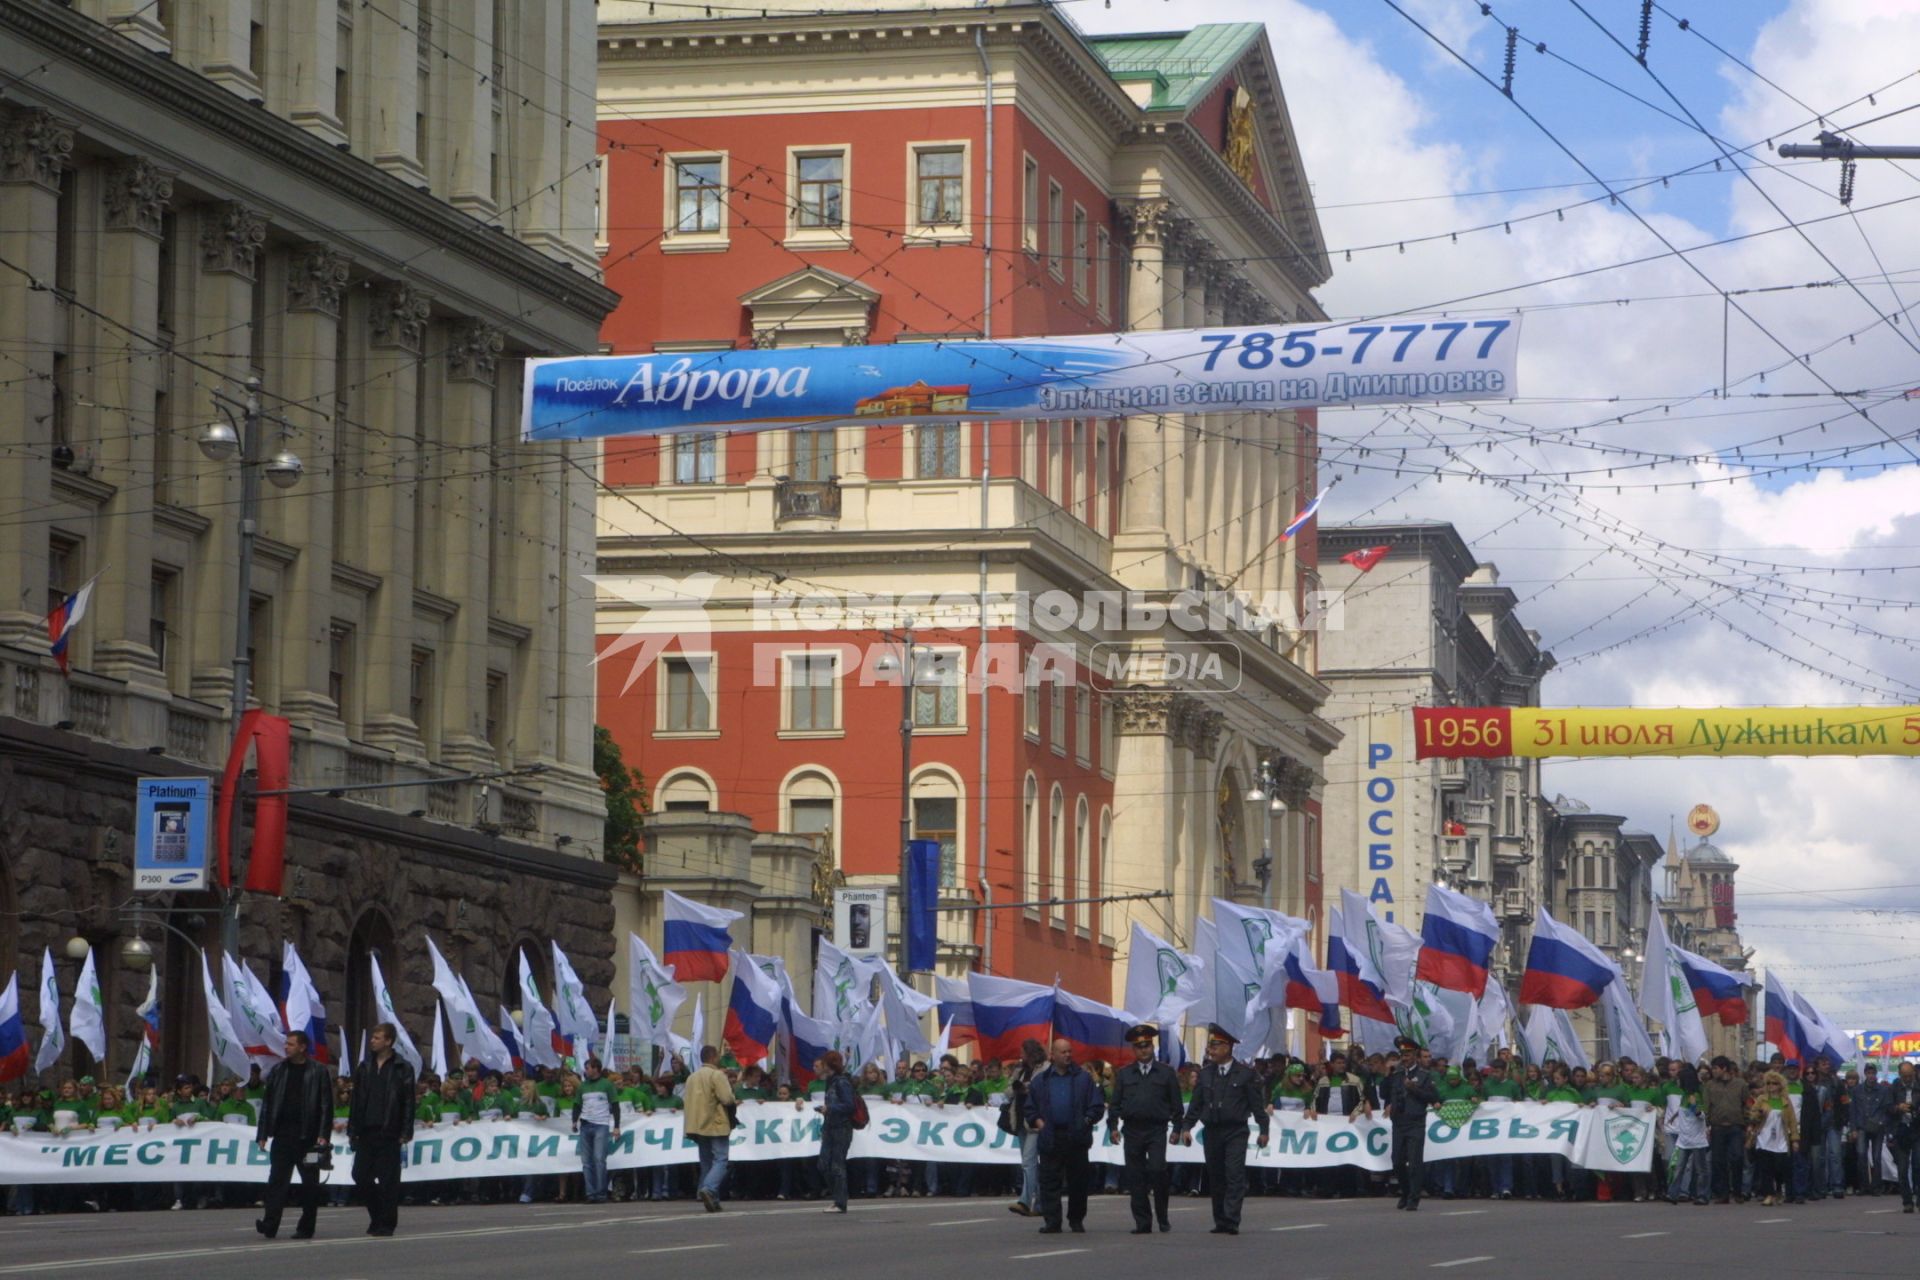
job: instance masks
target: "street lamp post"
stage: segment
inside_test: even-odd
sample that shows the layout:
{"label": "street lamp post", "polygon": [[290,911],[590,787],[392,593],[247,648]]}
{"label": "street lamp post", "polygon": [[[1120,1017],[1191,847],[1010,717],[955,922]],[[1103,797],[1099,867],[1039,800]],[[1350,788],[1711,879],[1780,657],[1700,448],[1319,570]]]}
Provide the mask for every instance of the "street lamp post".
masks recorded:
{"label": "street lamp post", "polygon": [[1279,794],[1278,766],[1272,759],[1261,759],[1257,784],[1246,793],[1248,803],[1265,803],[1266,809],[1262,830],[1262,852],[1254,867],[1262,892],[1264,909],[1274,910],[1274,863],[1272,839],[1274,821],[1285,816],[1289,808]]}
{"label": "street lamp post", "polygon": [[[911,767],[914,720],[914,699],[917,681],[917,650],[914,643],[915,621],[909,614],[904,620],[903,631],[897,638],[901,648],[900,666],[902,671],[901,756],[901,793],[899,859],[899,968],[903,976],[909,973],[909,948],[908,939],[911,903],[910,873],[912,829],[911,791]],[[893,658],[889,655],[881,658],[875,668],[884,673],[893,669]]]}
{"label": "street lamp post", "polygon": [[[239,461],[241,494],[238,527],[237,580],[235,602],[235,639],[231,704],[233,743],[237,744],[251,683],[251,581],[254,544],[258,532],[260,495],[259,476],[262,471],[277,489],[289,489],[299,482],[304,468],[301,460],[286,444],[286,433],[292,428],[284,419],[272,418],[281,428],[279,447],[271,458],[261,458],[261,381],[256,377],[247,378],[244,396],[236,397],[216,388],[212,396],[223,419],[204,427],[197,442],[203,454],[213,462]],[[228,954],[238,954],[239,892],[230,885],[223,887],[221,904],[222,944]],[[232,804],[228,836],[230,850],[238,847],[242,824],[242,805]]]}

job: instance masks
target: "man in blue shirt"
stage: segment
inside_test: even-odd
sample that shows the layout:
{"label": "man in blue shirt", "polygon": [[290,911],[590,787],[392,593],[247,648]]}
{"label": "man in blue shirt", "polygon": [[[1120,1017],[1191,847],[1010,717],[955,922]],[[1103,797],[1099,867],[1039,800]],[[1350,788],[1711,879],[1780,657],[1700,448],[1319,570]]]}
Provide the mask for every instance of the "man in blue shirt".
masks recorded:
{"label": "man in blue shirt", "polygon": [[1062,1229],[1062,1193],[1066,1198],[1066,1222],[1073,1232],[1083,1233],[1088,1200],[1090,1148],[1105,1105],[1099,1086],[1086,1071],[1074,1064],[1071,1042],[1057,1038],[1052,1044],[1049,1069],[1034,1076],[1027,1090],[1026,1113],[1030,1129],[1039,1136],[1039,1208],[1045,1223],[1040,1229],[1041,1234],[1059,1234]]}

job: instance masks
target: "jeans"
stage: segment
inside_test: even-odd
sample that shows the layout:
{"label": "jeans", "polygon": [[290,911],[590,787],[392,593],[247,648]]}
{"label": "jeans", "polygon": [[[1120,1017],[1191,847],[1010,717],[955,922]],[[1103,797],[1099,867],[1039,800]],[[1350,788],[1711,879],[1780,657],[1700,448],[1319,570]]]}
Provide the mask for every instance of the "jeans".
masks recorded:
{"label": "jeans", "polygon": [[1844,1152],[1844,1135],[1837,1127],[1827,1130],[1824,1141],[1825,1152],[1824,1163],[1826,1182],[1823,1191],[1828,1195],[1842,1196],[1846,1190]]}
{"label": "jeans", "polygon": [[1740,1190],[1741,1165],[1745,1136],[1744,1125],[1715,1125],[1710,1128],[1709,1135],[1711,1158],[1711,1188],[1715,1199],[1727,1199]]}
{"label": "jeans", "polygon": [[1492,1193],[1496,1197],[1512,1195],[1514,1187],[1514,1157],[1510,1155],[1495,1155],[1487,1160]]}
{"label": "jeans", "polygon": [[396,1226],[401,1189],[403,1144],[396,1138],[380,1138],[363,1134],[355,1145],[352,1181],[361,1194],[368,1212],[370,1229],[390,1235]]}
{"label": "jeans", "polygon": [[582,1121],[579,1128],[579,1142],[585,1197],[589,1203],[605,1202],[608,1192],[608,1180],[607,1160],[610,1126],[589,1121]]}
{"label": "jeans", "polygon": [[843,1210],[847,1208],[848,1197],[847,1174],[847,1155],[853,1135],[852,1125],[833,1124],[823,1127],[819,1163],[820,1173],[835,1207]]}
{"label": "jeans", "polygon": [[1023,1169],[1021,1202],[1031,1210],[1037,1210],[1039,1197],[1039,1135],[1030,1133],[1022,1138],[1022,1163]]}
{"label": "jeans", "polygon": [[1668,1200],[1674,1203],[1689,1197],[1699,1204],[1707,1203],[1709,1194],[1708,1173],[1708,1148],[1676,1148],[1668,1189]]}
{"label": "jeans", "polygon": [[1885,1135],[1855,1132],[1854,1138],[1861,1194],[1877,1193],[1882,1177],[1881,1158]]}
{"label": "jeans", "polygon": [[711,1136],[697,1135],[693,1138],[697,1146],[699,1175],[698,1190],[719,1197],[727,1173],[730,1143],[730,1135]]}

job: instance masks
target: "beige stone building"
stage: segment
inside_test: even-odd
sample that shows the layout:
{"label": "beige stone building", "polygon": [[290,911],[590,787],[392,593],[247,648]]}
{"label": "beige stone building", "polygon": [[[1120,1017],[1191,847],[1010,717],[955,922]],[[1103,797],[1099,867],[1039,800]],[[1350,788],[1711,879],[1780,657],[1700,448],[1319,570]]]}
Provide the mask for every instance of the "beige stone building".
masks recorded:
{"label": "beige stone building", "polygon": [[[512,987],[501,966],[515,940],[561,935],[592,985],[606,981],[609,869],[600,862],[602,803],[592,764],[591,587],[596,451],[517,442],[519,368],[526,355],[591,350],[613,295],[599,283],[594,244],[594,6],[587,0],[170,0],[19,0],[0,6],[0,605],[0,801],[9,810],[0,957],[25,956],[76,931],[99,949],[110,997],[125,1006],[144,977],[118,973],[133,777],[217,772],[231,739],[240,466],[204,457],[196,441],[219,407],[257,378],[276,483],[263,485],[250,591],[252,702],[292,721],[294,786],[418,784],[295,798],[286,902],[248,902],[242,948],[264,972],[285,936],[299,943],[339,1023],[366,1026],[365,953],[383,950],[403,1009],[425,1010],[423,929],[433,929],[485,998]],[[53,604],[93,580],[92,607],[70,640],[71,676],[53,671],[44,619]],[[189,954],[176,939],[161,951],[170,1008],[187,1028]],[[202,941],[210,920],[189,915],[175,925]],[[518,770],[488,783],[435,780]],[[195,1062],[184,1039],[168,1062]]]}

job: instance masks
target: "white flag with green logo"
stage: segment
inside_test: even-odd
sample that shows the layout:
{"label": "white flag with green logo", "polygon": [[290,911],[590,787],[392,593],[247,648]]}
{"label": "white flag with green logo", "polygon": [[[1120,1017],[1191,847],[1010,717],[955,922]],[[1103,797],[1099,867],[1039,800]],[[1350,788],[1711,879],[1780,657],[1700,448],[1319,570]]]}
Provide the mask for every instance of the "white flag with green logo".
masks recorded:
{"label": "white flag with green logo", "polygon": [[1129,1016],[1141,1022],[1174,1023],[1200,999],[1205,981],[1205,965],[1199,956],[1182,952],[1136,922],[1133,926],[1123,1007]]}
{"label": "white flag with green logo", "polygon": [[1611,1057],[1623,1056],[1650,1070],[1654,1065],[1656,1053],[1642,1014],[1631,998],[1624,977],[1610,984],[1603,990],[1601,1003],[1607,1022]]}
{"label": "white flag with green logo", "polygon": [[1639,1003],[1641,1011],[1661,1025],[1663,1047],[1667,1055],[1688,1062],[1697,1062],[1708,1053],[1709,1043],[1700,1013],[1676,950],[1671,943],[1662,917],[1656,909],[1649,924],[1645,962],[1642,970]]}
{"label": "white flag with green logo", "polygon": [[106,1031],[104,1019],[104,1005],[97,973],[95,952],[90,949],[82,966],[69,1019],[69,1030],[72,1038],[86,1045],[97,1066],[103,1062],[106,1052]]}
{"label": "white flag with green logo", "polygon": [[522,1018],[523,1059],[530,1066],[558,1068],[561,1064],[560,1056],[553,1043],[557,1023],[555,1017],[543,1000],[529,958],[523,948],[518,951],[518,971]]}
{"label": "white flag with green logo", "polygon": [[202,955],[203,985],[209,1020],[210,1052],[216,1061],[244,1081],[249,1075],[252,1062],[214,981],[204,951]]}
{"label": "white flag with green logo", "polygon": [[417,1075],[421,1070],[423,1061],[420,1053],[400,1019],[396,1006],[377,959],[369,954],[371,984],[379,1021],[390,1022],[396,1031],[395,1052],[407,1061]]}
{"label": "white flag with green logo", "polygon": [[42,975],[39,988],[39,1018],[44,1029],[43,1038],[34,1058],[34,1071],[40,1073],[59,1060],[68,1043],[59,1009],[60,995],[56,972],[50,949],[43,950]]}
{"label": "white flag with green logo", "polygon": [[632,1037],[641,1054],[642,1065],[647,1065],[646,1051],[650,1046],[668,1047],[672,1022],[687,998],[686,989],[675,981],[673,972],[661,965],[649,946],[639,936],[629,933],[629,1018]]}
{"label": "white flag with green logo", "polygon": [[455,1042],[464,1061],[472,1059],[494,1070],[504,1072],[512,1069],[511,1054],[481,1011],[465,981],[454,973],[429,936],[427,940],[433,972],[432,985],[446,1003]]}

